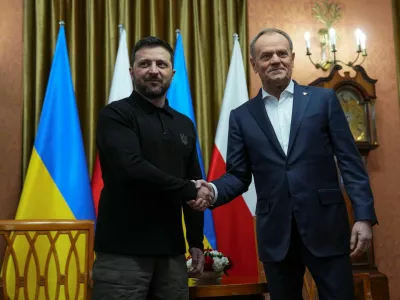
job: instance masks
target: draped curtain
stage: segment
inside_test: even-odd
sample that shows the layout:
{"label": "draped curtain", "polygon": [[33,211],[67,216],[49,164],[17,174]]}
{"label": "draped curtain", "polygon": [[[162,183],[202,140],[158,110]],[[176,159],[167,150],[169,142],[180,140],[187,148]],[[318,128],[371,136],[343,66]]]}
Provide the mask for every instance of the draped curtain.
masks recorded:
{"label": "draped curtain", "polygon": [[23,176],[27,170],[45,93],[60,22],[64,20],[72,75],[89,169],[91,173],[95,155],[95,132],[98,112],[107,103],[117,50],[119,34],[118,25],[122,24],[127,32],[129,53],[136,41],[146,36],[153,35],[164,39],[175,47],[176,28],[180,30],[183,39],[185,54],[198,129],[206,170],[210,159],[217,124],[233,45],[233,33],[239,34],[244,62],[247,70],[247,0],[76,0],[50,0],[46,1],[24,0],[24,34],[23,131]]}

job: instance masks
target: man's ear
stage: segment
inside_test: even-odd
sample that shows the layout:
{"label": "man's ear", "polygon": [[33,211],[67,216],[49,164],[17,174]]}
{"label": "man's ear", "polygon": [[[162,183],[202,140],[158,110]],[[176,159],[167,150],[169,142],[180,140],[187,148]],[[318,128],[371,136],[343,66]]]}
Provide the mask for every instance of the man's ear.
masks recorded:
{"label": "man's ear", "polygon": [[256,63],[254,58],[252,57],[250,57],[250,63],[252,67],[254,72],[257,73],[258,73],[256,69]]}
{"label": "man's ear", "polygon": [[292,68],[294,68],[294,66],[295,54],[293,51],[292,56]]}

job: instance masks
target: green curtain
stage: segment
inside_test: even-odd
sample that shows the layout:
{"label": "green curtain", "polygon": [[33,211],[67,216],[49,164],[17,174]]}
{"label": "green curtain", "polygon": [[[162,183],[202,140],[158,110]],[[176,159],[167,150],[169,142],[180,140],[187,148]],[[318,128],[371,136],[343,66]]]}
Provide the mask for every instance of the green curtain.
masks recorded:
{"label": "green curtain", "polygon": [[126,30],[129,52],[137,40],[145,36],[154,35],[166,40],[174,47],[175,43],[176,29],[180,29],[184,43],[185,53],[198,129],[206,170],[210,159],[217,124],[233,45],[233,33],[239,33],[243,58],[247,69],[247,0],[74,0],[50,0],[46,1],[24,0],[24,73],[23,96],[23,177],[27,170],[45,93],[59,27],[59,21],[63,20],[65,24],[71,69],[89,168],[91,173],[95,155],[95,132],[97,116],[101,108],[107,103],[118,44],[118,25],[122,24]]}

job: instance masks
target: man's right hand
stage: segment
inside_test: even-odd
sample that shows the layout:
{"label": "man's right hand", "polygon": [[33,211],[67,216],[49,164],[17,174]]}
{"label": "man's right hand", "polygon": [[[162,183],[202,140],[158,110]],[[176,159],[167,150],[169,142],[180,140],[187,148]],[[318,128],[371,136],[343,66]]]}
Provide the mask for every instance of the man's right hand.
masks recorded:
{"label": "man's right hand", "polygon": [[200,211],[203,211],[211,205],[213,201],[214,197],[214,192],[212,186],[207,182],[203,180],[198,180],[193,182],[195,183],[197,190],[197,197],[195,200],[191,200],[187,202],[192,209]]}

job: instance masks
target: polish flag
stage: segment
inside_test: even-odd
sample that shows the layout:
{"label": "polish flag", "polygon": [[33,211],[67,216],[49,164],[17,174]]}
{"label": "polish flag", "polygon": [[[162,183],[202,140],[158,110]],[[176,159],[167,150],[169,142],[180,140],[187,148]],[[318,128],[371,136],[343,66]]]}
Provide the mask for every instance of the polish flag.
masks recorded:
{"label": "polish flag", "polygon": [[[132,81],[129,70],[130,66],[127,44],[126,37],[126,32],[124,28],[120,24],[120,37],[117,55],[116,60],[108,102],[108,103],[125,98],[130,96],[133,90],[133,86]],[[101,168],[98,155],[96,157],[92,177],[91,184],[93,199],[96,215],[97,217],[99,199],[103,185],[102,175]]]}
{"label": "polish flag", "polygon": [[[213,210],[213,216],[218,250],[228,256],[232,262],[232,269],[229,270],[229,275],[235,276],[252,277],[258,277],[258,258],[255,239],[255,230],[253,218],[255,214],[256,198],[256,194],[253,179],[249,190],[244,194],[235,199],[228,204],[217,208]],[[238,38],[236,35],[235,40],[220,114],[212,156],[207,180],[209,181],[220,178],[226,171],[226,162],[230,112],[237,107],[249,100],[246,82],[246,77]]]}

